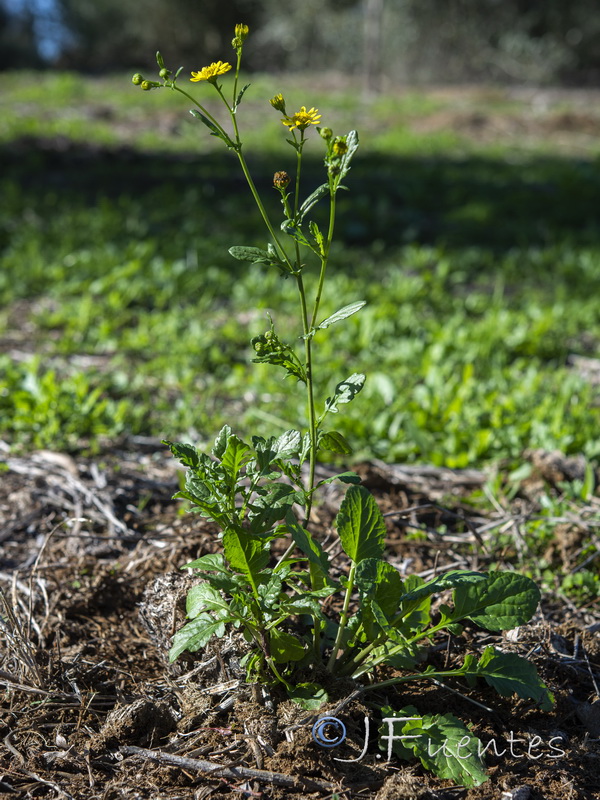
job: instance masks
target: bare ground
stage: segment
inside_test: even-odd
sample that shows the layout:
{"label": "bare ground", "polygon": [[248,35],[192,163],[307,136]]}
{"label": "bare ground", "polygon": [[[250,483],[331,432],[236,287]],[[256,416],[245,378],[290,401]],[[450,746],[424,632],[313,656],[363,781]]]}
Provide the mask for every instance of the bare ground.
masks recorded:
{"label": "bare ground", "polygon": [[[347,724],[347,740],[333,751],[318,747],[310,732],[317,715],[303,711],[276,692],[246,684],[238,663],[241,648],[234,636],[169,666],[166,655],[170,637],[183,620],[183,601],[190,578],[177,569],[186,561],[217,549],[214,531],[170,499],[179,486],[174,463],[156,443],[137,440],[92,459],[45,452],[22,458],[7,457],[0,487],[0,794],[7,797],[100,799],[169,798],[363,798],[367,800],[402,798],[537,800],[581,800],[600,797],[600,608],[578,608],[558,592],[546,593],[533,623],[501,637],[470,627],[461,636],[436,639],[432,660],[449,666],[490,643],[529,656],[557,697],[554,711],[545,714],[523,700],[501,698],[486,686],[414,684],[377,693],[359,693],[355,684],[340,681],[328,687],[332,702],[318,713],[332,713]],[[463,499],[486,478],[480,473],[368,464],[357,468],[377,498],[388,522],[387,556],[401,570],[430,576],[451,567],[484,569],[492,562],[507,562],[529,545],[519,530],[524,518],[536,512],[536,492],[565,478],[578,464],[540,453],[528,455],[536,466],[532,482],[508,507],[477,509]],[[496,742],[486,755],[490,781],[472,790],[432,777],[418,764],[386,759],[375,742],[381,703],[396,709],[413,704],[422,712],[452,712],[468,724],[484,743]],[[597,546],[600,500],[596,495],[580,518],[557,524],[552,556],[558,572],[570,569],[584,535]],[[319,533],[340,571],[346,566],[330,528],[339,497],[333,489],[316,511]],[[496,551],[497,531],[514,531],[514,548]],[[366,752],[361,757],[368,723],[371,728]],[[419,540],[406,534],[422,531]]]}

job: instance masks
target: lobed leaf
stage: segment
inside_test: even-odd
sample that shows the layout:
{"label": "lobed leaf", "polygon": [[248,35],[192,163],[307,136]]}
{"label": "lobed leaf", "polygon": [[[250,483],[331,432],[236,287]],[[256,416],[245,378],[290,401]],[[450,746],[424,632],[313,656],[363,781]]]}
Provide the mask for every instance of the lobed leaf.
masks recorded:
{"label": "lobed leaf", "polygon": [[325,406],[325,413],[338,413],[338,404],[345,404],[350,403],[363,387],[366,379],[364,374],[354,373],[336,386],[335,391],[332,397],[327,398]]}
{"label": "lobed leaf", "polygon": [[186,650],[194,652],[204,647],[213,636],[222,637],[225,632],[225,623],[234,619],[222,619],[216,620],[208,614],[202,614],[197,617],[186,624],[173,636],[172,643],[169,653],[169,661],[173,662],[180,654]]}

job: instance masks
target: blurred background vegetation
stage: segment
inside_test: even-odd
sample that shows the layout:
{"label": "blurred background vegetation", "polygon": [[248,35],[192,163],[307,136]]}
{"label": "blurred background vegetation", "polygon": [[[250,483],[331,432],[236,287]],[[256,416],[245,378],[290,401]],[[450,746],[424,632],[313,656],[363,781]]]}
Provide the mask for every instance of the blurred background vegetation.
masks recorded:
{"label": "blurred background vegetation", "polygon": [[590,85],[600,82],[600,5],[597,0],[383,0],[305,0],[298,2],[275,0],[137,0],[131,4],[116,0],[0,0],[0,68],[56,67],[97,73],[152,66],[152,55],[160,45],[168,61],[195,64],[200,54],[207,60],[218,59],[228,45],[233,24],[244,19],[252,28],[256,46],[246,62],[247,68],[262,71],[340,70],[359,76],[374,88],[405,81],[410,83],[484,81]]}
{"label": "blurred background vegetation", "polygon": [[[336,424],[356,448],[354,458],[377,456],[389,461],[420,461],[454,467],[493,462],[518,467],[527,449],[543,447],[600,460],[600,224],[600,94],[600,2],[497,0],[230,0],[0,0],[0,195],[0,447],[93,450],[124,436],[210,441],[222,424],[235,418],[242,436],[295,427],[306,412],[291,383],[252,361],[249,339],[267,328],[267,312],[274,308],[283,337],[293,341],[294,286],[279,275],[241,266],[226,251],[231,244],[266,245],[235,158],[187,113],[188,103],[173,92],[144,92],[130,83],[133,70],[156,76],[155,51],[160,48],[170,68],[198,69],[213,60],[230,58],[233,24],[245,20],[251,27],[243,64],[254,73],[239,116],[251,170],[276,220],[280,205],[271,183],[274,170],[294,170],[294,159],[268,98],[282,90],[291,105],[317,106],[336,133],[358,128],[362,142],[343,196],[325,314],[363,298],[368,306],[319,349],[320,369],[330,383],[355,370],[368,373],[365,391]],[[313,130],[303,177],[307,195],[323,180],[323,143]],[[186,84],[217,113],[211,86]]]}

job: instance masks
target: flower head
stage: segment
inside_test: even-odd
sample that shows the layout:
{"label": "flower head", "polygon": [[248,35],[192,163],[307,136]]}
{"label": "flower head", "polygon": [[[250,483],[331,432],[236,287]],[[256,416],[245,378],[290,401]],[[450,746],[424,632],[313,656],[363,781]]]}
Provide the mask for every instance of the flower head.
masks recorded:
{"label": "flower head", "polygon": [[216,85],[216,80],[217,76],[224,74],[232,68],[231,64],[219,61],[218,62],[214,62],[203,68],[198,72],[192,72],[190,81],[195,82],[203,81],[205,80]]}
{"label": "flower head", "polygon": [[286,114],[286,108],[285,101],[282,94],[280,93],[271,98],[269,101],[272,107],[278,111],[283,112],[281,113]]}
{"label": "flower head", "polygon": [[321,116],[314,107],[307,111],[306,107],[302,106],[300,110],[291,116],[286,116],[281,122],[291,130],[297,128],[302,131],[306,129],[311,124],[316,125],[320,123]]}
{"label": "flower head", "polygon": [[237,50],[241,48],[249,32],[249,27],[244,24],[235,24],[235,35],[232,41],[233,48]]}
{"label": "flower head", "polygon": [[280,189],[285,189],[290,182],[290,178],[288,174],[284,171],[279,171],[274,174],[273,183],[275,188]]}
{"label": "flower head", "polygon": [[335,156],[339,157],[345,154],[348,150],[348,146],[346,141],[346,137],[342,136],[338,136],[334,141],[333,146],[333,152]]}

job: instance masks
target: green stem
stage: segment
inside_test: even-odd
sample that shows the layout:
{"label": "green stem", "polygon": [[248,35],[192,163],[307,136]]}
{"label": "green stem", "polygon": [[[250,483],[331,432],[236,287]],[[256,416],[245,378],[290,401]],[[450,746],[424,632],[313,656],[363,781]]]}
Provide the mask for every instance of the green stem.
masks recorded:
{"label": "green stem", "polygon": [[173,85],[173,89],[184,95],[186,97],[198,107],[198,108],[215,127],[225,135],[226,135],[226,132],[216,119],[191,95],[176,85]]}
{"label": "green stem", "polygon": [[354,581],[356,568],[356,564],[352,562],[349,573],[343,607],[338,630],[332,652],[327,665],[328,672],[332,672],[335,666],[337,655],[341,646],[344,631],[348,621],[348,612],[352,591],[354,587]]}
{"label": "green stem", "polygon": [[446,671],[437,671],[433,670],[429,672],[421,673],[417,673],[405,676],[397,677],[363,687],[360,691],[367,691],[384,688],[389,686],[414,680],[431,679],[435,679],[451,677],[459,677],[465,674],[463,668]]}
{"label": "green stem", "polygon": [[[428,638],[434,633],[446,627],[452,620],[445,619],[437,625],[427,629],[420,631],[412,637],[399,644],[384,655],[380,656],[371,663],[368,668],[371,669],[383,662],[390,656],[403,651],[408,645],[413,644],[424,638]],[[359,652],[349,663],[344,671],[349,672],[355,667],[359,667],[352,673],[352,677],[356,677],[367,669],[361,670],[359,666],[375,648],[384,643],[388,637],[385,633],[382,633],[370,644]],[[392,626],[394,621],[389,624]]]}
{"label": "green stem", "polygon": [[321,260],[321,266],[313,313],[310,325],[311,330],[315,326],[323,291],[324,280],[329,258],[329,254],[334,232],[336,209],[336,195],[330,181],[330,205],[329,226],[327,238]]}

